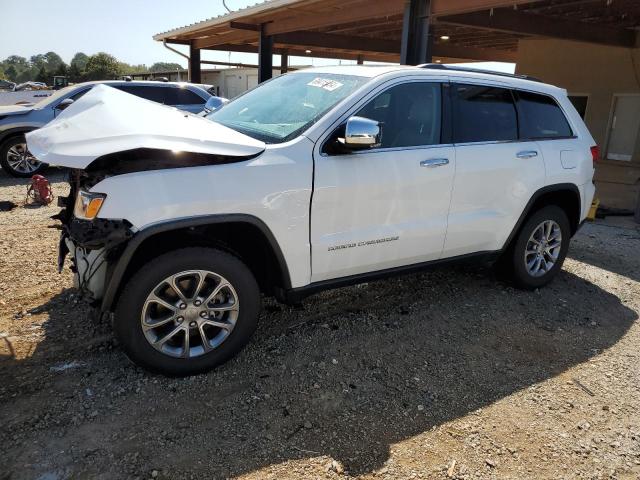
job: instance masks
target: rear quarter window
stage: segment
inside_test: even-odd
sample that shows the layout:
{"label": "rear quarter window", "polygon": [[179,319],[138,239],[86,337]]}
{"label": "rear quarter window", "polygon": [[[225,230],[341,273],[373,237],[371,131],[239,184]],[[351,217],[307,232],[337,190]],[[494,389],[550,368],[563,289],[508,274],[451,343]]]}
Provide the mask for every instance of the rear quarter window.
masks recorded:
{"label": "rear quarter window", "polygon": [[521,139],[536,139],[565,138],[574,136],[572,130],[562,110],[551,96],[521,91],[514,91],[517,102]]}

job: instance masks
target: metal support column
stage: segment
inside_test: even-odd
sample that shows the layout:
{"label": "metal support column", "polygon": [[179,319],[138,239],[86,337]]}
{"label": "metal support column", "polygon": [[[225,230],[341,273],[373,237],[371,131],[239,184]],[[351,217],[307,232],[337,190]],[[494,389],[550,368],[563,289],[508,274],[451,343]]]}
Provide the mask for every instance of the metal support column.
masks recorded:
{"label": "metal support column", "polygon": [[258,82],[261,83],[272,78],[273,68],[273,38],[264,34],[264,25],[262,25],[260,29],[259,48],[259,59],[258,78]]}
{"label": "metal support column", "polygon": [[431,0],[407,0],[404,13],[401,49],[401,64],[410,65],[415,65],[432,62],[432,38],[430,32],[430,14]]}
{"label": "metal support column", "polygon": [[194,48],[193,44],[190,44],[190,52],[188,65],[189,69],[189,81],[192,83],[201,83],[201,55],[200,49]]}
{"label": "metal support column", "polygon": [[363,65],[364,59],[362,55],[358,55],[357,60],[357,64],[359,65]]}
{"label": "metal support column", "polygon": [[281,54],[281,58],[280,73],[283,74],[288,72],[288,52],[284,51]]}

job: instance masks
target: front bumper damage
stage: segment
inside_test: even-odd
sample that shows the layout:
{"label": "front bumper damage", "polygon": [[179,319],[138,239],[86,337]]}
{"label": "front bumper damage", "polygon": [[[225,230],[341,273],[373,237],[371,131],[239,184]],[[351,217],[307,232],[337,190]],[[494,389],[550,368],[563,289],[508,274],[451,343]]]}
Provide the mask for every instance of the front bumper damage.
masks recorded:
{"label": "front bumper damage", "polygon": [[58,204],[63,209],[52,218],[59,220],[61,233],[59,245],[58,268],[60,273],[64,267],[66,257],[70,256],[71,264],[70,268],[74,274],[74,287],[94,302],[101,300],[104,294],[105,288],[111,273],[111,267],[116,263],[128,241],[134,234],[131,223],[124,219],[104,219],[84,220],[73,217],[73,206],[79,188],[86,187],[91,183],[91,178],[82,172],[72,170],[70,177],[71,190],[68,197],[59,197]]}

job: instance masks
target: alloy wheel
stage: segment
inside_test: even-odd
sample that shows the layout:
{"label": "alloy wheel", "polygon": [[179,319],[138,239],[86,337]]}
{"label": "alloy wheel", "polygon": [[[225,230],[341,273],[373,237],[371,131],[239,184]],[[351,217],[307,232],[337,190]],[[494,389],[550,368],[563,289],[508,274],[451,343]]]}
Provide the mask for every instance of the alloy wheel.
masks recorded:
{"label": "alloy wheel", "polygon": [[546,220],[539,224],[534,230],[527,242],[524,255],[524,261],[528,274],[534,277],[541,277],[550,271],[559,259],[562,243],[562,236],[560,226],[554,220]]}
{"label": "alloy wheel", "polygon": [[30,174],[37,170],[41,164],[29,151],[26,143],[17,143],[10,147],[7,152],[7,163],[13,170],[21,174]]}
{"label": "alloy wheel", "polygon": [[179,358],[191,358],[203,355],[219,347],[230,335],[236,324],[239,312],[238,296],[230,282],[220,275],[210,271],[200,270],[182,271],[164,279],[149,293],[143,306],[141,316],[141,325],[146,339],[153,348],[169,356]]}

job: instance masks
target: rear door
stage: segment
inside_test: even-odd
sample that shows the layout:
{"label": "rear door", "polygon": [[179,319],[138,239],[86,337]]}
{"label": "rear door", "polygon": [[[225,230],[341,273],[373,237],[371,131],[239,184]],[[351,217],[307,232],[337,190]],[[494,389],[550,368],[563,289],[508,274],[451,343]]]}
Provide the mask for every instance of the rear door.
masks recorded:
{"label": "rear door", "polygon": [[442,86],[439,82],[416,81],[396,84],[377,93],[361,108],[351,114],[379,121],[382,125],[382,143],[379,148],[353,153],[321,153],[315,157],[314,189],[311,214],[312,282],[380,270],[438,259],[442,252],[455,165],[454,148],[449,144],[443,143],[442,98]]}
{"label": "rear door", "polygon": [[536,141],[519,141],[517,111],[511,90],[499,84],[471,83],[455,83],[451,85],[453,128],[453,137],[456,153],[456,173],[453,188],[446,240],[442,257],[450,257],[479,252],[500,250],[533,193],[545,184],[545,165]]}
{"label": "rear door", "polygon": [[590,180],[592,175],[592,156],[590,150],[591,145],[577,139],[564,111],[553,97],[538,93],[518,90],[514,92],[519,114],[520,136],[522,139],[535,141],[544,160],[547,180],[547,184],[568,183],[574,183],[580,185]]}

